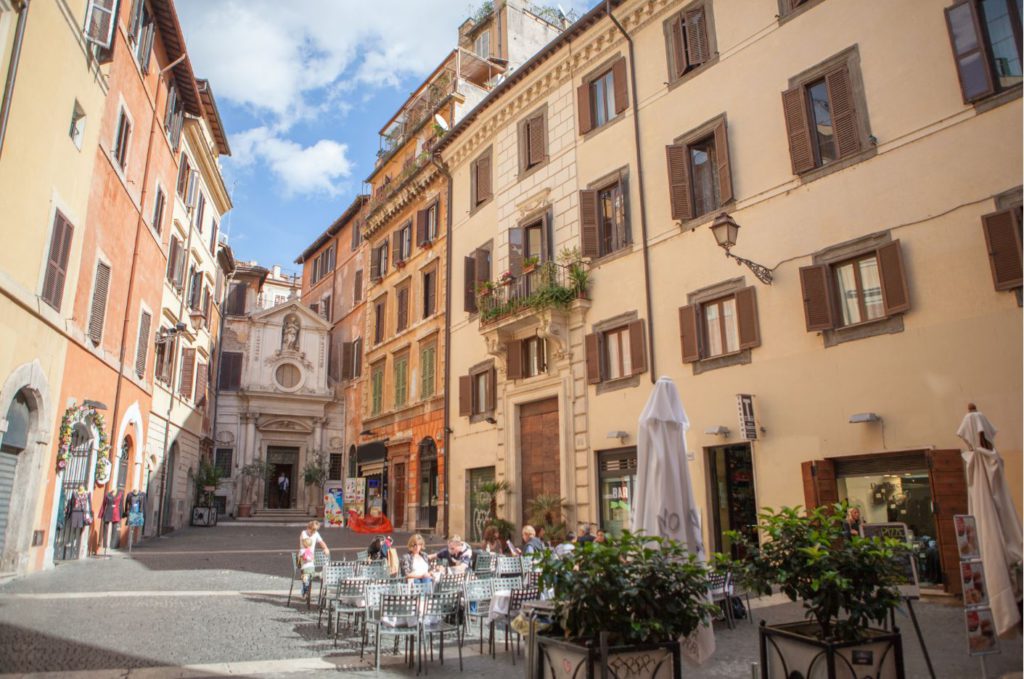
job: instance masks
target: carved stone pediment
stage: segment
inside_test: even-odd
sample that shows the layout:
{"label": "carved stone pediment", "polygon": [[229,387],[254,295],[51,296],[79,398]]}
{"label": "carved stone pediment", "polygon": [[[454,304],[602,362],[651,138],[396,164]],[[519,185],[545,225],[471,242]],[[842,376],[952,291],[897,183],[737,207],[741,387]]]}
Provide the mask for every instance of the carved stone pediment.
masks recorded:
{"label": "carved stone pediment", "polygon": [[580,299],[574,301],[569,309],[551,308],[536,310],[529,310],[499,320],[490,325],[482,327],[481,332],[486,344],[488,353],[498,359],[503,371],[507,362],[506,346],[509,341],[535,334],[548,342],[549,357],[555,361],[570,356],[570,327],[582,323],[583,316],[590,307],[590,300]]}
{"label": "carved stone pediment", "polygon": [[302,420],[272,416],[262,416],[257,423],[257,428],[261,431],[274,431],[290,433],[309,434],[313,433],[313,427],[311,423]]}
{"label": "carved stone pediment", "polygon": [[550,186],[541,190],[528,197],[528,198],[516,204],[516,208],[521,215],[527,215],[544,207],[550,205],[549,196],[551,192]]}

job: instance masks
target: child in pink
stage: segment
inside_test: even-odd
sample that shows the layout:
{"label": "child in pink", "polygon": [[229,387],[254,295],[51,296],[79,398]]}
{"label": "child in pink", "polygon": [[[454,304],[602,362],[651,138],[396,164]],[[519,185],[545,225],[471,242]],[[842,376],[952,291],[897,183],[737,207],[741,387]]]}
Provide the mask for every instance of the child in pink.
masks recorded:
{"label": "child in pink", "polygon": [[302,549],[299,556],[302,576],[302,597],[308,596],[312,577],[315,571],[314,554],[314,543],[312,539],[307,537],[302,539]]}

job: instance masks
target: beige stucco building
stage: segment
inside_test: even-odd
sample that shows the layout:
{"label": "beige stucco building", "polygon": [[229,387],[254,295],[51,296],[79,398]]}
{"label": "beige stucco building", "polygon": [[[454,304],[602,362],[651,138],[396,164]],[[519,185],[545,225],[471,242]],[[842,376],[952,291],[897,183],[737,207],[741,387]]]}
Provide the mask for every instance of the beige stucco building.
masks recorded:
{"label": "beige stucco building", "polygon": [[[675,379],[689,416],[690,465],[707,541],[714,549],[729,550],[726,529],[749,530],[759,507],[851,500],[873,520],[905,520],[931,557],[925,577],[956,590],[951,514],[967,510],[955,429],[972,401],[1000,428],[998,446],[1020,508],[1022,374],[1020,297],[1021,107],[1019,20],[1016,3],[962,3],[946,17],[947,2],[884,4],[868,12],[854,0],[746,3],[627,0],[611,3],[620,30],[599,5],[505,81],[438,144],[453,178],[453,260],[453,288],[467,299],[451,312],[452,380],[468,377],[467,400],[451,399],[451,527],[471,533],[476,502],[472,486],[491,474],[512,482],[501,515],[521,524],[527,499],[556,492],[568,501],[567,521],[594,521],[614,531],[627,525],[636,456],[637,420],[657,375]],[[590,276],[584,298],[553,307],[536,298],[539,282],[524,258],[555,259],[564,248],[579,248]],[[730,251],[764,267],[725,258],[709,227],[721,215],[720,226],[741,225]],[[949,35],[979,30],[983,64],[953,50]],[[481,157],[493,168],[493,199],[476,195]],[[509,271],[515,282],[474,300],[479,284]],[[551,266],[558,287],[573,290],[571,272]]]}

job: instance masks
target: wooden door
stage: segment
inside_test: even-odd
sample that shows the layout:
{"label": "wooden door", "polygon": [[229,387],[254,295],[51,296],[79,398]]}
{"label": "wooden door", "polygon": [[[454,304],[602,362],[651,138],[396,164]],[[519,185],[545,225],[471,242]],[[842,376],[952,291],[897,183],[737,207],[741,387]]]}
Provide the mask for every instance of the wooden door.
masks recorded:
{"label": "wooden door", "polygon": [[523,405],[520,409],[520,439],[522,518],[524,524],[529,523],[529,508],[531,500],[540,495],[560,495],[560,476],[559,415],[557,397]]}
{"label": "wooden door", "polygon": [[405,526],[406,503],[406,487],[408,481],[406,477],[406,463],[395,463],[394,470],[393,496],[392,500],[393,524],[396,528]]}
{"label": "wooden door", "polygon": [[839,501],[837,483],[834,464],[832,460],[817,460],[802,463],[802,472],[805,501],[805,507],[809,510],[821,506],[831,505]]}
{"label": "wooden door", "polygon": [[927,457],[932,493],[932,507],[935,519],[941,568],[943,573],[944,588],[948,593],[961,594],[961,586],[958,551],[953,518],[955,514],[966,514],[968,510],[966,481],[963,461],[959,450],[935,450],[927,452]]}

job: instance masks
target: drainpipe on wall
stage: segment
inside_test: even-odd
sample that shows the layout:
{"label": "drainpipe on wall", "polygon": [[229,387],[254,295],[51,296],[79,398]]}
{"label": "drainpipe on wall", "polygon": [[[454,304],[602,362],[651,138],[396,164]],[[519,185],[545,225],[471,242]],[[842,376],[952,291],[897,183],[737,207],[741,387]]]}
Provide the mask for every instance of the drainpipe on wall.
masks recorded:
{"label": "drainpipe on wall", "polygon": [[[450,359],[451,321],[452,237],[453,209],[452,205],[453,193],[452,177],[448,169],[438,158],[436,154],[431,154],[430,160],[445,178],[447,185],[445,265],[446,269],[445,282],[444,364],[443,421],[444,450],[444,518],[443,527],[445,536],[449,535],[450,518],[449,489],[451,451],[450,418]],[[451,117],[454,121],[454,104]]]}
{"label": "drainpipe on wall", "polygon": [[16,77],[18,69],[29,7],[31,0],[24,0],[19,10],[16,30],[7,77],[4,88],[2,103],[0,103],[0,156],[2,156],[3,147],[12,101]]}
{"label": "drainpipe on wall", "polygon": [[640,140],[639,112],[635,63],[634,42],[629,34],[613,14],[611,0],[606,0],[606,13],[625,38],[628,45],[632,102],[633,109],[635,144],[642,239],[648,333],[649,374],[652,385],[657,379],[654,345],[654,319],[652,301],[650,256],[649,255],[644,178]]}

